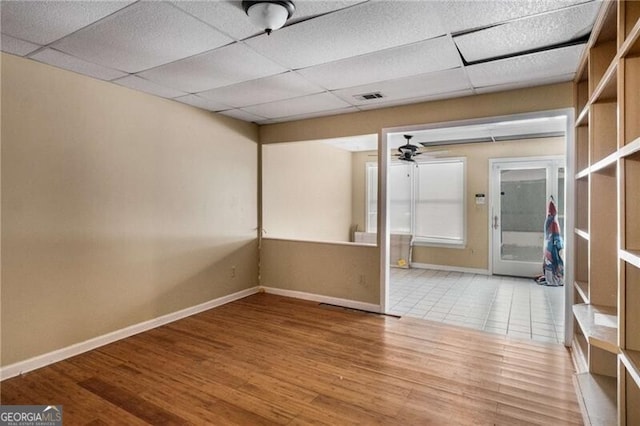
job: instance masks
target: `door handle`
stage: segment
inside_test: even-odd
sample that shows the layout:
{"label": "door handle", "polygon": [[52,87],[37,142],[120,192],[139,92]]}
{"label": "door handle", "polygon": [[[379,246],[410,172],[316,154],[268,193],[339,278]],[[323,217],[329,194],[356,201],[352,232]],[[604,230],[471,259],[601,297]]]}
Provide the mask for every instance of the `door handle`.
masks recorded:
{"label": "door handle", "polygon": [[496,215],[494,215],[493,220],[493,228],[497,230],[498,228],[498,216]]}

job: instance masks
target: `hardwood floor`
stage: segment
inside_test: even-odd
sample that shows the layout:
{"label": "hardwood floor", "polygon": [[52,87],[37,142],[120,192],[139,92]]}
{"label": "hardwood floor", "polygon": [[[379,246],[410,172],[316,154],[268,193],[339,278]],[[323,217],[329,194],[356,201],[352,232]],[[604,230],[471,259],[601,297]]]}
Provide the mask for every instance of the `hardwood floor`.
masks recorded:
{"label": "hardwood floor", "polygon": [[3,382],[0,397],[2,404],[63,404],[64,425],[83,424],[101,425],[108,424],[239,424],[243,425],[282,424],[503,425],[570,425],[583,423],[572,383],[573,368],[568,351],[560,345],[506,339],[502,336],[417,319],[376,316],[273,295],[257,294]]}

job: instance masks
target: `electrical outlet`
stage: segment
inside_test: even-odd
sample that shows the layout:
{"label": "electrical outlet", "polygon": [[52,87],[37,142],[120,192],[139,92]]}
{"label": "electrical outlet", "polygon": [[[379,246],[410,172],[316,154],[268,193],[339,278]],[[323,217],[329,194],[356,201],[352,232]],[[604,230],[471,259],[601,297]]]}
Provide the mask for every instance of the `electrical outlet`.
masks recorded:
{"label": "electrical outlet", "polygon": [[236,266],[232,266],[231,269],[231,277],[234,278],[236,277]]}

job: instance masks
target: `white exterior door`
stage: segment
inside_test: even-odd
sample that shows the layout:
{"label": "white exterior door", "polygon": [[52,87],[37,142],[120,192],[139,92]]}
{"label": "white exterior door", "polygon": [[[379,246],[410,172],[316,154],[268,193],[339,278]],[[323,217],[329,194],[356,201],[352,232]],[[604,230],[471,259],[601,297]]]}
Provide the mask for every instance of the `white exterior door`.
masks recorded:
{"label": "white exterior door", "polygon": [[544,245],[544,226],[549,200],[552,195],[557,204],[562,233],[564,222],[564,159],[556,157],[540,159],[527,159],[491,160],[491,183],[492,187],[490,213],[492,268],[493,274],[527,277],[535,277],[542,274],[543,249]]}

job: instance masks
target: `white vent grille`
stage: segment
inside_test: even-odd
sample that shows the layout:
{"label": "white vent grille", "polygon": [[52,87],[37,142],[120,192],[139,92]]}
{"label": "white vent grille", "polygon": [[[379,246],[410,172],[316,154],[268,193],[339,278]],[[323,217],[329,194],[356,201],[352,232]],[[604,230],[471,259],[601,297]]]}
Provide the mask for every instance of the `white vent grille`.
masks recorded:
{"label": "white vent grille", "polygon": [[371,93],[370,93],[354,95],[353,96],[355,99],[363,101],[379,99],[385,97],[379,92],[373,92]]}

